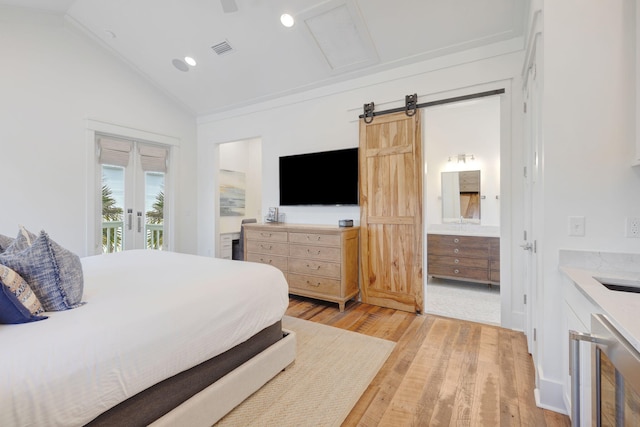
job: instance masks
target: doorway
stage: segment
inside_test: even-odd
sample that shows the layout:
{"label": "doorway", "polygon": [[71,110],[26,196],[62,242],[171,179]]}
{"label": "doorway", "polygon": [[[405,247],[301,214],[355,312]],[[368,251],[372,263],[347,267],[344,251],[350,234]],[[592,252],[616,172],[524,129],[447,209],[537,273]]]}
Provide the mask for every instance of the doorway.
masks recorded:
{"label": "doorway", "polygon": [[239,252],[241,223],[243,219],[254,219],[258,222],[262,222],[262,138],[249,139],[217,144],[218,157],[217,180],[218,184],[216,194],[217,206],[215,218],[217,234],[216,258],[233,259],[234,249]]}
{"label": "doorway", "polygon": [[[423,136],[426,170],[424,191],[425,223],[427,235],[434,234],[448,236],[467,236],[491,239],[481,242],[487,249],[471,255],[467,260],[460,257],[452,258],[451,263],[463,263],[452,266],[451,272],[459,272],[464,277],[451,277],[457,275],[427,268],[425,291],[425,312],[489,324],[501,325],[501,290],[499,267],[499,249],[492,252],[491,245],[500,238],[500,164],[501,142],[501,98],[497,95],[425,108],[423,112]],[[465,274],[462,267],[457,266],[469,262],[472,270]],[[428,247],[425,266],[429,265]],[[469,209],[470,201],[474,201],[473,209]]]}
{"label": "doorway", "polygon": [[167,175],[167,162],[169,154],[169,146],[155,144],[102,135],[96,135],[97,154],[101,203],[102,208],[98,222],[102,239],[102,254],[134,249],[152,249],[159,250],[166,249],[165,236],[165,225],[168,221],[164,207]]}

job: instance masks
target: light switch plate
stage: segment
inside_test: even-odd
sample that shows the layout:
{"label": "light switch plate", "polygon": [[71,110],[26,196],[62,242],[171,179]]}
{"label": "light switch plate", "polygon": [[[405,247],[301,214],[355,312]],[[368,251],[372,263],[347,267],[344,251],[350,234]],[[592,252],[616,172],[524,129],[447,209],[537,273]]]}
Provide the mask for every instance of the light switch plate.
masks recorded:
{"label": "light switch plate", "polygon": [[569,236],[585,236],[585,216],[569,216]]}

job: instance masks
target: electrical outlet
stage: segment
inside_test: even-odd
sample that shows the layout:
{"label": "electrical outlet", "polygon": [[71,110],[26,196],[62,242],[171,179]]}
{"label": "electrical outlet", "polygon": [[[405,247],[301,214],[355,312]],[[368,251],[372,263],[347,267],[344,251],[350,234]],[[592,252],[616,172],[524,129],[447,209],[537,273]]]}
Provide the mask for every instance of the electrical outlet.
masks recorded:
{"label": "electrical outlet", "polygon": [[626,237],[635,238],[640,238],[640,217],[627,217],[626,222],[625,233]]}

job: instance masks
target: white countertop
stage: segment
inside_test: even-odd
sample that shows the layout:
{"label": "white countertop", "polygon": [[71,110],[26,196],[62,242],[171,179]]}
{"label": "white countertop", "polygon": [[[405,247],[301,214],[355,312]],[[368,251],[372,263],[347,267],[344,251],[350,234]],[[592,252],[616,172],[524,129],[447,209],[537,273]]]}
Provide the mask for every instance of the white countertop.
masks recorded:
{"label": "white countertop", "polygon": [[640,281],[640,254],[618,254],[594,252],[561,251],[560,262],[560,270],[570,278],[581,292],[593,303],[601,308],[603,312],[620,333],[640,352],[640,293],[635,293],[609,290],[593,277]]}
{"label": "white countertop", "polygon": [[496,226],[484,226],[475,224],[463,223],[462,224],[456,223],[449,224],[436,224],[430,225],[427,229],[427,234],[461,235],[468,236],[493,237],[500,237],[500,227]]}

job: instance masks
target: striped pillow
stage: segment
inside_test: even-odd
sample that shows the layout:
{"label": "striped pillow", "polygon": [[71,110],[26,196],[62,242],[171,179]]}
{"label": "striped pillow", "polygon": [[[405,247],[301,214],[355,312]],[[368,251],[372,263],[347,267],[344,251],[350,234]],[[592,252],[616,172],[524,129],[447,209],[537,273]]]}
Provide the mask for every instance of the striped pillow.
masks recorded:
{"label": "striped pillow", "polygon": [[29,285],[20,275],[10,268],[0,264],[0,283],[5,285],[30,312],[31,314],[36,315],[43,313],[44,309],[39,300]]}

